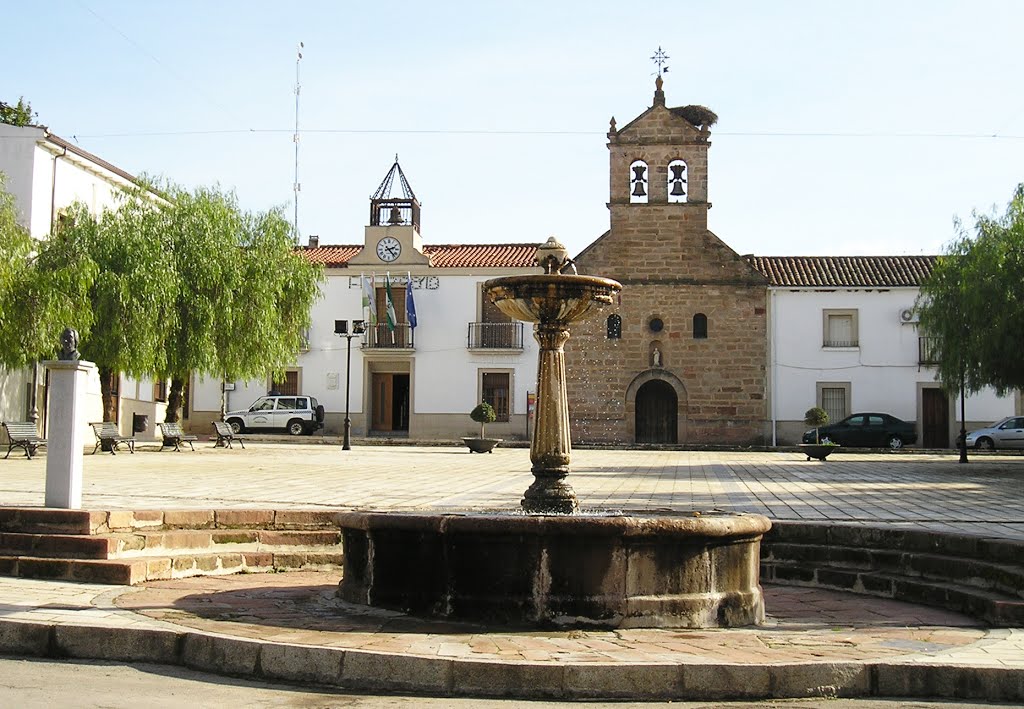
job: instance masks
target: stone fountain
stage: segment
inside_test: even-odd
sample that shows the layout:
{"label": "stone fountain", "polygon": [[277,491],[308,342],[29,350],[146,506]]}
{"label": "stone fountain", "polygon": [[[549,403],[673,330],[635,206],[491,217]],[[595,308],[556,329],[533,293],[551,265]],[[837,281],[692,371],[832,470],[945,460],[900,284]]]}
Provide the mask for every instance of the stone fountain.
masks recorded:
{"label": "stone fountain", "polygon": [[565,479],[570,471],[571,446],[563,346],[569,337],[569,325],[609,304],[622,285],[610,279],[577,274],[565,248],[552,237],[538,248],[536,259],[544,274],[496,278],[484,284],[489,298],[507,315],[536,324],[534,334],[540,346],[536,419],[530,453],[534,480],[524,494],[521,513],[414,514],[355,512],[340,515],[346,559],[338,596],[347,601],[444,618],[530,626],[657,627],[735,627],[763,622],[764,610],[759,578],[760,539],[771,523],[764,516],[697,512],[673,515],[578,514],[577,496]]}

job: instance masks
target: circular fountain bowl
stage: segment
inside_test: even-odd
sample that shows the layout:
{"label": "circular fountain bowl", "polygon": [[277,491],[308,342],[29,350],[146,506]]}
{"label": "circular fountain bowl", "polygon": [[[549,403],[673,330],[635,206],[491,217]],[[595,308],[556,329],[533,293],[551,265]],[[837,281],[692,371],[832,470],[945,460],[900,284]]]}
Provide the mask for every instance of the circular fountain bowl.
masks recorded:
{"label": "circular fountain bowl", "polygon": [[537,274],[505,277],[488,280],[484,285],[487,295],[502,312],[516,319],[531,322],[558,322],[569,323],[585,317],[595,305],[611,304],[613,296],[621,290],[621,284],[611,279],[592,276],[553,274]]}
{"label": "circular fountain bowl", "polygon": [[719,514],[670,517],[416,514],[355,512],[340,515],[344,542],[344,576],[338,592],[342,600],[421,615],[498,624],[544,627],[734,627],[758,624],[765,618],[759,578],[760,539],[772,524],[764,516]]}

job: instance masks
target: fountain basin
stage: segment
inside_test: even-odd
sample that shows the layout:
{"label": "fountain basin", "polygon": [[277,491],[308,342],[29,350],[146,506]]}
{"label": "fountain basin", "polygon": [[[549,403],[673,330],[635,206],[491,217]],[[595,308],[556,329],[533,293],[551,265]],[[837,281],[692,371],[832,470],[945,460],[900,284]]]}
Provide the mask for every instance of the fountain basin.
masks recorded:
{"label": "fountain basin", "polygon": [[506,314],[516,319],[531,322],[550,322],[569,323],[585,317],[594,307],[611,304],[613,295],[621,290],[621,285],[614,280],[593,276],[559,274],[555,273],[503,277],[489,280],[485,284],[488,297]]}
{"label": "fountain basin", "polygon": [[720,514],[664,517],[467,514],[418,514],[354,512],[340,515],[345,553],[339,596],[346,601],[429,616],[507,625],[542,627],[734,627],[757,624],[765,618],[759,580],[760,539],[772,524],[764,516]]}

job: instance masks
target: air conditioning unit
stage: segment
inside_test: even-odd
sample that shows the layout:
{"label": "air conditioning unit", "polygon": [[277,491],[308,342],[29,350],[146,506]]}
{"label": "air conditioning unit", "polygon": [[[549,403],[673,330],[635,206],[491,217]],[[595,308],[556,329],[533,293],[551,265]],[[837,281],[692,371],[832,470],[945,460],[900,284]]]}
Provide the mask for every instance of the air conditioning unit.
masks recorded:
{"label": "air conditioning unit", "polygon": [[916,311],[912,308],[901,308],[899,311],[899,321],[903,324],[913,324],[918,322],[918,317]]}

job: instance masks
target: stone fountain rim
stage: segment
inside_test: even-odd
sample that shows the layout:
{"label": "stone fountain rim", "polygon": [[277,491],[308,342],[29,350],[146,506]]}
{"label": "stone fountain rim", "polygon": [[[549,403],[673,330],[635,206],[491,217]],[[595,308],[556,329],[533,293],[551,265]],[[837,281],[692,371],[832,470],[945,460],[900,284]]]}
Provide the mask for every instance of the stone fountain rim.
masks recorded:
{"label": "stone fountain rim", "polygon": [[480,512],[443,512],[435,513],[388,511],[353,511],[341,513],[338,518],[339,527],[363,530],[396,530],[441,533],[506,533],[538,536],[548,534],[638,537],[732,537],[764,534],[772,527],[771,521],[763,515],[739,513],[717,513],[690,516],[628,515],[604,516],[506,514]]}
{"label": "stone fountain rim", "polygon": [[485,281],[484,286],[488,290],[498,287],[512,287],[524,285],[542,285],[546,286],[555,285],[573,286],[586,285],[599,286],[616,290],[622,290],[622,284],[612,279],[598,276],[579,274],[526,274],[498,277]]}

